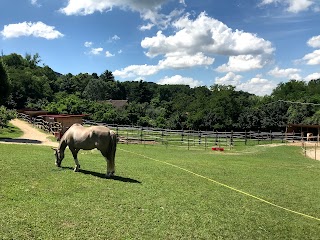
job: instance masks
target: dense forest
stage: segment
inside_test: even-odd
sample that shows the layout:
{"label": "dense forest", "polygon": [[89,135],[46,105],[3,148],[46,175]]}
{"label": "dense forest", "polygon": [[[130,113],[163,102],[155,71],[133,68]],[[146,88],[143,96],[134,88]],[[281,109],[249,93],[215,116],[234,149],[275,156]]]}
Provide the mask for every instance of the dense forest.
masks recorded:
{"label": "dense forest", "polygon": [[[236,91],[234,86],[213,85],[209,88],[204,86],[192,88],[185,85],[159,85],[155,83],[140,81],[129,81],[121,82],[116,80],[111,71],[107,70],[99,76],[98,74],[79,73],[78,75],[68,74],[64,75],[56,72],[47,65],[40,66],[41,60],[38,54],[33,55],[27,54],[23,56],[16,54],[0,56],[0,104],[10,109],[32,108],[46,110],[52,113],[89,114],[89,118],[95,121],[117,124],[125,124],[176,129],[213,130],[281,130],[288,123],[320,124],[320,100],[320,78],[308,82],[293,80],[279,84],[273,91],[271,95],[262,97],[241,91]],[[108,100],[128,100],[127,106],[119,109],[112,106]]]}

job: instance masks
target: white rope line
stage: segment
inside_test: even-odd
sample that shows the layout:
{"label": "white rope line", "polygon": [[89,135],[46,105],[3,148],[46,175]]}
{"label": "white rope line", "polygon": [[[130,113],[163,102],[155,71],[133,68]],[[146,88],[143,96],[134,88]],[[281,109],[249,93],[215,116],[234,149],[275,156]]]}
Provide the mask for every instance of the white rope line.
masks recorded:
{"label": "white rope line", "polygon": [[315,217],[310,215],[298,212],[271,202],[259,197],[243,191],[235,188],[226,184],[220,182],[207,177],[196,173],[189,170],[173,164],[160,160],[150,157],[137,153],[119,148],[118,149],[120,150],[129,153],[149,159],[158,162],[174,167],[189,173],[193,175],[209,181],[229,189],[242,194],[248,196],[257,200],[265,203],[272,206],[289,212],[308,218],[315,220],[320,222],[320,218]]}

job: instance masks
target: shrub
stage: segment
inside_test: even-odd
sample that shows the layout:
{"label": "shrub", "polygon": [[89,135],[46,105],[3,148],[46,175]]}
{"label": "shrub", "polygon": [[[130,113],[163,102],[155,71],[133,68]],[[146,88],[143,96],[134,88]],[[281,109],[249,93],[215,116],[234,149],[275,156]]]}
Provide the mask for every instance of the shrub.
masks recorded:
{"label": "shrub", "polygon": [[4,106],[0,106],[0,124],[1,128],[2,128],[8,125],[8,122],[12,119],[16,118],[16,111],[14,110],[9,110],[5,107]]}

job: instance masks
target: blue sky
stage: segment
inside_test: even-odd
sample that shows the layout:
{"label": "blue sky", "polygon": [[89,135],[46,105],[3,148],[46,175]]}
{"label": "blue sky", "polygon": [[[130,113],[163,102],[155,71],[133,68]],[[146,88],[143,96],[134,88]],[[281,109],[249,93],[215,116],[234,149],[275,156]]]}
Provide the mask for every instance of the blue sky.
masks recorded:
{"label": "blue sky", "polygon": [[0,49],[4,54],[17,53],[22,55],[38,53],[42,60],[41,64],[46,64],[54,70],[63,74],[95,73],[100,74],[107,70],[112,71],[118,81],[143,80],[162,84],[187,84],[191,86],[210,86],[214,84],[235,85],[237,90],[243,90],[259,95],[269,94],[279,83],[294,79],[307,81],[320,78],[320,0],[203,0],[199,1],[191,0],[59,0],[1,0],[0,5],[1,12],[0,21]]}

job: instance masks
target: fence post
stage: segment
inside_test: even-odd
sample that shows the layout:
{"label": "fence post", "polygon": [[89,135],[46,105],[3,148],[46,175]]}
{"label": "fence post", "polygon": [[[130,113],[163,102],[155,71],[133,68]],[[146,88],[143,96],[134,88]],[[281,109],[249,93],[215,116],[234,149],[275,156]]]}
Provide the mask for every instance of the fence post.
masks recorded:
{"label": "fence post", "polygon": [[129,135],[128,130],[127,128],[127,144],[128,146],[129,139],[128,138],[128,133]]}
{"label": "fence post", "polygon": [[220,146],[220,141],[219,137],[219,133],[216,129],[216,144],[219,148]]}
{"label": "fence post", "polygon": [[181,145],[183,145],[184,137],[184,130],[182,128],[181,139]]}
{"label": "fence post", "polygon": [[247,130],[245,130],[245,145],[247,145]]}
{"label": "fence post", "polygon": [[116,126],[116,133],[118,137],[119,135],[118,131],[119,133],[118,123]]}
{"label": "fence post", "polygon": [[233,146],[233,130],[231,130],[231,136],[230,145],[230,149],[231,151],[231,147]]}
{"label": "fence post", "polygon": [[205,150],[207,150],[207,136],[205,136]]}
{"label": "fence post", "polygon": [[164,134],[164,130],[162,130],[161,133],[161,142],[163,146],[163,140]]}

